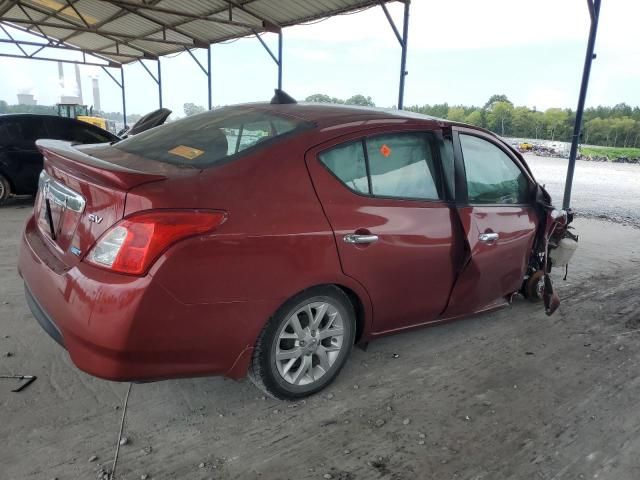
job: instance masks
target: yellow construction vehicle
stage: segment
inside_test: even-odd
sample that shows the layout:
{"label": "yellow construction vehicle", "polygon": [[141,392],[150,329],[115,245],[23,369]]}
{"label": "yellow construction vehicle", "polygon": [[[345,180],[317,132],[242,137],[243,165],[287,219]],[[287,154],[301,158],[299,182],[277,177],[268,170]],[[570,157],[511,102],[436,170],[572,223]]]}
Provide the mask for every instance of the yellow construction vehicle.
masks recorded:
{"label": "yellow construction vehicle", "polygon": [[62,117],[72,118],[92,124],[106,130],[113,132],[115,129],[113,122],[101,117],[93,115],[93,108],[86,105],[76,104],[65,104],[61,103],[57,105],[58,115]]}

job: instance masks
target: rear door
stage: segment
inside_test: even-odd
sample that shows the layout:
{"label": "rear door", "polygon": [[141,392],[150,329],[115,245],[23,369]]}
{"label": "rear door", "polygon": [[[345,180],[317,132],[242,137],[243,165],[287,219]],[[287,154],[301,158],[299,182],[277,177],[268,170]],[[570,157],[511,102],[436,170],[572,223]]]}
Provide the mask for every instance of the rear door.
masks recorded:
{"label": "rear door", "polygon": [[491,136],[471,129],[456,128],[453,137],[457,175],[456,182],[458,213],[468,244],[466,261],[453,289],[446,316],[455,316],[476,312],[504,302],[505,297],[518,290],[522,283],[538,224],[537,215],[533,207],[534,181],[516,156],[505,146]]}
{"label": "rear door", "polygon": [[315,188],[334,233],[343,271],[363,285],[369,294],[373,305],[375,334],[433,321],[445,308],[453,281],[455,249],[452,228],[452,209],[446,198],[436,134],[424,131],[396,131],[389,133],[378,129],[375,133],[355,134],[335,140],[309,151],[306,160]]}

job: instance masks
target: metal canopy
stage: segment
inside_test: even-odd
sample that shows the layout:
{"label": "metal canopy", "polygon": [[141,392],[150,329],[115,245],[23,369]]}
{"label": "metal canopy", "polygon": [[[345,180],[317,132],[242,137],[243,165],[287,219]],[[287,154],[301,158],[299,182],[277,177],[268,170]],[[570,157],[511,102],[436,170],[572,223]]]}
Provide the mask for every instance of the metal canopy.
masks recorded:
{"label": "metal canopy", "polygon": [[[108,66],[117,66],[141,59],[156,59],[160,56],[179,52],[192,48],[207,48],[212,44],[265,32],[280,33],[281,28],[381,4],[392,0],[0,0],[0,23],[40,36],[45,40],[44,48],[62,48],[76,50],[93,55],[108,62]],[[17,45],[19,41],[9,41]]]}
{"label": "metal canopy", "polygon": [[[277,87],[282,89],[282,28],[333,16],[362,10],[375,6],[381,6],[401,47],[400,74],[398,108],[403,109],[410,0],[4,0],[0,0],[0,30],[6,38],[0,38],[0,45],[11,44],[18,49],[13,53],[0,53],[0,57],[6,57],[101,66],[122,91],[123,115],[126,125],[126,97],[123,65],[138,61],[157,85],[159,104],[162,108],[162,82],[160,58],[164,55],[187,52],[207,77],[208,107],[212,108],[212,74],[211,45],[242,37],[255,36],[276,64],[278,70]],[[401,34],[386,7],[386,3],[397,1],[404,4],[403,25]],[[260,35],[266,32],[278,34],[277,54],[272,51]],[[207,49],[207,64],[206,68],[192,52],[194,48]],[[10,29],[31,35],[29,41],[13,37]],[[157,74],[152,73],[144,60],[156,60]],[[105,67],[120,68],[120,81],[111,73]],[[73,59],[58,56],[60,52],[76,54]]]}

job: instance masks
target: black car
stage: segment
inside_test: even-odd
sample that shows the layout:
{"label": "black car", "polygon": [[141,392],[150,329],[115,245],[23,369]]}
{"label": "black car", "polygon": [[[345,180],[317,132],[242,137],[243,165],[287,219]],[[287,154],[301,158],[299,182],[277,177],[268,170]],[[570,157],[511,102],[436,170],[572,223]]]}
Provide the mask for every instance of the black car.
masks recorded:
{"label": "black car", "polygon": [[36,140],[41,138],[56,139],[85,144],[110,142],[120,140],[117,136],[96,126],[74,119],[46,115],[26,114],[8,114],[0,116],[0,205],[11,195],[36,194],[39,175],[43,167],[43,159],[35,144]]}

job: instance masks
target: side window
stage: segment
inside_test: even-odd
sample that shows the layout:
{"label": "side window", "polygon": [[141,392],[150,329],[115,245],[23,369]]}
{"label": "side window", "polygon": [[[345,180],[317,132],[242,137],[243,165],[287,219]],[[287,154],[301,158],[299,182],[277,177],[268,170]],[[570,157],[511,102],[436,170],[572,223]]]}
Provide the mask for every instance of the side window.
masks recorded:
{"label": "side window", "polygon": [[423,133],[395,133],[366,138],[366,143],[372,191],[373,195],[389,197],[437,200],[442,198],[440,186],[431,147],[433,140],[431,135]]}
{"label": "side window", "polygon": [[380,135],[343,144],[321,153],[318,158],[327,168],[347,186],[354,191],[375,196],[413,199],[436,200],[442,199],[443,195],[432,147],[435,140],[431,134],[411,132]]}
{"label": "side window", "polygon": [[507,154],[494,144],[475,136],[460,134],[460,139],[465,168],[469,203],[476,204],[520,204],[529,202],[528,187],[528,180],[520,169]]}
{"label": "side window", "polygon": [[369,193],[367,174],[363,145],[361,141],[357,141],[350,143],[341,145],[321,153],[319,156],[320,161],[337,177],[346,185],[351,189],[360,193]]}
{"label": "side window", "polygon": [[294,127],[291,123],[281,119],[275,118],[268,121],[261,121],[241,124],[237,127],[222,128],[223,132],[227,138],[227,155],[233,155],[257,144],[262,141],[291,131]]}

